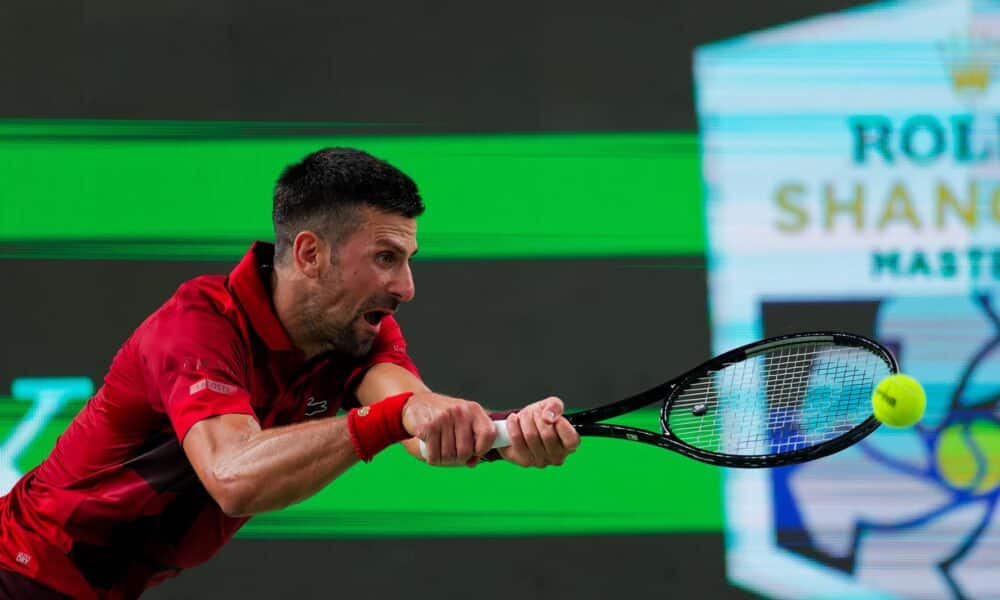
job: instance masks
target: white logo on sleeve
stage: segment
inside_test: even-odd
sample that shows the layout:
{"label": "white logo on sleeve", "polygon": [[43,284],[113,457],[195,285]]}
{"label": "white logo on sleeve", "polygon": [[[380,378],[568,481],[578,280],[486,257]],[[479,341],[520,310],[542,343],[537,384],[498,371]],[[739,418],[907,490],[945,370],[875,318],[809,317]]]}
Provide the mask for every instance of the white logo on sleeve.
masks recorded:
{"label": "white logo on sleeve", "polygon": [[207,389],[220,394],[229,395],[236,394],[238,387],[208,379],[203,379],[191,385],[189,389],[189,394],[192,395]]}
{"label": "white logo on sleeve", "polygon": [[32,559],[31,555],[24,552],[18,552],[15,558],[16,562],[22,565],[28,565]]}

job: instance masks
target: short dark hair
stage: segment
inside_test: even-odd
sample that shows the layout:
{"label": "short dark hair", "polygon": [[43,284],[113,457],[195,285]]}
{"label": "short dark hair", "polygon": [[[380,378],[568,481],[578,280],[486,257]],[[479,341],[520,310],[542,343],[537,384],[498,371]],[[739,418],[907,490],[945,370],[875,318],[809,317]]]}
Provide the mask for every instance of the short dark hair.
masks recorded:
{"label": "short dark hair", "polygon": [[277,181],[274,192],[272,217],[275,232],[276,260],[284,256],[298,233],[304,229],[313,229],[321,232],[334,247],[359,227],[357,208],[363,205],[414,219],[426,210],[414,180],[387,162],[360,150],[342,147],[320,149],[308,155],[299,162],[286,167]]}

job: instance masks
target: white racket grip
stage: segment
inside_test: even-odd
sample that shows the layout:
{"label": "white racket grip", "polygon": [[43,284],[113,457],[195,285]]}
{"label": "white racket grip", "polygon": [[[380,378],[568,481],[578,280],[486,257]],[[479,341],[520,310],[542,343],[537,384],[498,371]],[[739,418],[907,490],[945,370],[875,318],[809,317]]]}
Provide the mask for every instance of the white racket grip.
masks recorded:
{"label": "white racket grip", "polygon": [[512,445],[510,439],[506,420],[496,420],[493,421],[496,431],[496,438],[491,448],[495,449],[508,447]]}
{"label": "white racket grip", "polygon": [[[495,420],[493,422],[496,432],[496,437],[491,448],[501,448],[510,446],[511,442],[507,427],[507,422],[504,420]],[[419,445],[421,456],[427,458],[426,445],[424,441],[420,439]]]}

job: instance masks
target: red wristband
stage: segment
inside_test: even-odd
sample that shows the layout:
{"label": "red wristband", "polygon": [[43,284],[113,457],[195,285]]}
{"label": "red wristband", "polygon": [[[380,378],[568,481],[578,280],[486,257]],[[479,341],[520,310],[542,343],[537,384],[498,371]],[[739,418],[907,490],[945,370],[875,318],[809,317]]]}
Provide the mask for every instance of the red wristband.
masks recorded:
{"label": "red wristband", "polygon": [[384,399],[371,405],[353,409],[348,414],[347,419],[348,429],[355,452],[364,462],[370,462],[376,454],[391,445],[412,437],[405,429],[402,422],[402,409],[414,392],[404,392]]}

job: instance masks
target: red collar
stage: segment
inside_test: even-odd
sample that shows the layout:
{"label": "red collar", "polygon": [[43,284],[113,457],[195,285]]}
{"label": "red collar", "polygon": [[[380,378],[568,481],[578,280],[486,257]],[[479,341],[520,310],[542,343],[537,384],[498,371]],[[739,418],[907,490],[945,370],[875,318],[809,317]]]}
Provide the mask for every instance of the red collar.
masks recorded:
{"label": "red collar", "polygon": [[272,351],[291,351],[295,349],[287,333],[275,313],[270,291],[270,274],[273,267],[274,246],[268,243],[257,241],[250,248],[236,267],[231,272],[228,279],[230,288],[247,314],[252,327]]}

